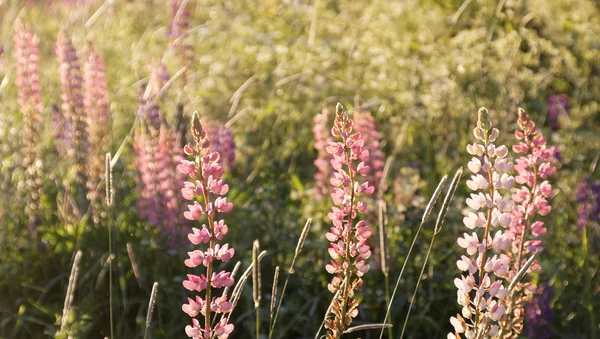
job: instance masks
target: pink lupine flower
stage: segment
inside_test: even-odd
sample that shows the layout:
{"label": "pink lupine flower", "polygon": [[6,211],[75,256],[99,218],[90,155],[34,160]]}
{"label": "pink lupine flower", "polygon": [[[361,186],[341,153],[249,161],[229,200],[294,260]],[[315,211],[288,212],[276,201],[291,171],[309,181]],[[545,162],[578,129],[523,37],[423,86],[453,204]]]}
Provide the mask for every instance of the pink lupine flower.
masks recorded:
{"label": "pink lupine flower", "polygon": [[[156,137],[152,137],[147,129],[138,131],[134,137],[135,165],[140,174],[136,179],[137,200],[138,214],[141,219],[147,221],[149,225],[158,229],[167,242],[168,247],[173,248],[179,244],[180,233],[177,227],[181,220],[180,216],[183,200],[180,196],[177,187],[177,182],[183,179],[183,174],[176,172],[177,165],[182,159],[183,154],[177,144],[178,132],[165,126],[161,126]],[[191,208],[187,213],[196,212]],[[195,215],[200,216],[201,212]]]}
{"label": "pink lupine flower", "polygon": [[205,129],[208,137],[211,141],[211,149],[220,154],[220,165],[230,171],[234,168],[236,146],[231,130],[220,121],[217,120],[207,123]]}
{"label": "pink lupine flower", "polygon": [[[197,276],[189,274],[188,279],[183,282],[183,286],[190,291],[205,292],[204,298],[195,297],[195,301],[188,297],[188,303],[182,306],[183,311],[193,318],[192,325],[186,326],[186,334],[192,338],[215,338],[226,339],[233,330],[233,324],[227,324],[226,317],[212,328],[211,314],[226,313],[231,311],[233,304],[227,301],[226,296],[216,297],[211,297],[212,290],[225,287],[232,287],[234,280],[227,271],[213,272],[213,265],[215,260],[227,262],[232,258],[235,252],[228,244],[215,244],[228,232],[223,220],[215,220],[215,216],[232,211],[233,205],[222,196],[228,191],[228,186],[224,184],[221,178],[224,172],[219,163],[220,154],[211,148],[211,142],[207,133],[200,122],[198,113],[194,112],[192,119],[192,135],[195,143],[184,146],[184,152],[188,155],[193,157],[193,161],[181,160],[178,170],[189,177],[190,181],[184,183],[182,193],[185,197],[194,199],[193,205],[188,205],[189,211],[184,212],[185,218],[195,221],[206,217],[209,226],[202,224],[202,229],[194,228],[188,236],[191,243],[195,245],[202,243],[208,244],[208,249],[188,252],[189,258],[184,261],[185,265],[190,268],[201,266],[206,267],[206,275]],[[200,313],[206,319],[203,328],[195,317]]]}
{"label": "pink lupine flower", "polygon": [[[101,193],[105,190],[99,189],[101,177],[104,172],[104,156],[108,149],[109,120],[108,111],[108,94],[104,63],[99,53],[90,45],[85,53],[83,78],[84,82],[84,98],[83,102],[87,121],[87,131],[89,143],[89,149],[87,159],[88,180],[87,185],[89,198],[95,211],[96,212],[101,208]],[[99,217],[95,212],[94,217],[94,221],[99,223]]]}
{"label": "pink lupine flower", "polygon": [[317,150],[318,156],[314,161],[317,171],[314,176],[315,182],[315,197],[320,198],[330,193],[332,187],[329,183],[329,179],[334,172],[330,163],[331,156],[326,149],[329,143],[333,141],[333,139],[329,131],[329,123],[328,119],[329,115],[329,110],[325,108],[321,113],[317,114],[313,117],[313,132],[315,140],[314,148]]}
{"label": "pink lupine flower", "polygon": [[[185,35],[188,33],[190,25],[189,21],[190,19],[190,12],[188,8],[188,3],[182,0],[171,0],[170,5],[170,11],[171,15],[168,30],[168,36],[170,41],[174,46],[179,56],[184,64],[188,64],[192,62],[193,56],[193,50],[191,45],[185,41]],[[184,72],[184,84],[187,80],[187,76]]]}
{"label": "pink lupine flower", "polygon": [[379,189],[380,182],[383,175],[383,170],[385,163],[385,155],[381,149],[381,137],[375,125],[375,120],[370,111],[357,109],[354,113],[355,128],[361,135],[364,142],[364,149],[369,151],[369,156],[364,163],[366,168],[370,168],[367,174],[363,174],[365,178],[376,191]]}
{"label": "pink lupine flower", "polygon": [[557,131],[560,129],[560,125],[559,116],[566,116],[567,113],[568,103],[566,94],[556,94],[548,96],[548,120],[550,121],[551,127],[553,131]]}
{"label": "pink lupine flower", "polygon": [[62,31],[59,35],[55,50],[59,67],[59,71],[61,86],[61,95],[62,103],[60,109],[71,127],[69,138],[72,139],[72,146],[69,152],[75,158],[74,163],[79,164],[83,164],[83,156],[82,154],[87,147],[88,140],[87,133],[87,123],[84,106],[84,99],[82,91],[83,81],[79,60],[75,48],[66,32]]}
{"label": "pink lupine flower", "polygon": [[87,210],[89,202],[86,195],[86,186],[88,182],[87,173],[84,166],[87,162],[87,151],[89,147],[87,131],[87,119],[85,114],[83,93],[82,92],[83,80],[78,56],[75,48],[65,31],[60,31],[55,49],[59,66],[59,75],[61,86],[61,99],[62,103],[60,108],[64,117],[67,122],[68,129],[64,131],[69,141],[67,153],[71,159],[71,163],[77,187],[78,202],[80,210]]}
{"label": "pink lupine flower", "polygon": [[509,261],[502,251],[509,246],[510,240],[505,239],[504,230],[510,225],[512,218],[511,211],[512,205],[507,195],[514,183],[514,178],[506,172],[511,170],[513,165],[508,158],[508,149],[503,145],[495,145],[494,141],[499,137],[499,131],[493,127],[488,117],[488,109],[480,108],[478,115],[478,122],[473,134],[478,142],[467,146],[467,150],[473,157],[467,166],[473,174],[466,184],[472,191],[481,191],[472,193],[466,202],[472,210],[464,217],[463,222],[469,231],[457,240],[459,246],[467,251],[467,255],[462,255],[456,266],[464,273],[459,279],[454,279],[457,290],[457,302],[462,307],[461,313],[450,319],[455,331],[448,334],[447,338],[460,338],[462,334],[467,338],[475,338],[476,333],[482,332],[494,337],[498,331],[498,325],[505,314],[506,308],[503,304],[503,299],[508,293],[506,286],[511,282],[504,279],[509,268]]}
{"label": "pink lupine flower", "polygon": [[361,183],[357,180],[362,176],[357,169],[363,169],[370,153],[363,148],[364,144],[360,132],[353,133],[353,127],[354,123],[343,109],[342,105],[337,103],[334,127],[330,130],[333,136],[342,140],[338,142],[330,142],[326,149],[333,157],[331,161],[333,167],[337,170],[331,182],[334,187],[331,195],[334,203],[338,207],[333,207],[329,217],[334,225],[325,237],[332,242],[329,253],[332,258],[331,262],[325,267],[328,272],[335,275],[328,287],[329,291],[336,293],[344,282],[343,289],[334,300],[332,308],[333,318],[328,317],[325,325],[328,330],[327,338],[339,338],[357,314],[358,301],[354,297],[354,291],[362,285],[361,276],[368,272],[370,265],[365,262],[372,255],[369,247],[365,242],[371,235],[365,222],[356,220],[359,213],[366,213],[366,206],[360,198],[363,194],[373,194],[373,188],[368,182]]}
{"label": "pink lupine flower", "polygon": [[[552,163],[554,159],[554,149],[547,146],[546,141],[538,132],[535,124],[524,110],[520,108],[518,121],[519,129],[514,133],[518,141],[513,147],[513,151],[518,154],[523,153],[513,168],[518,172],[515,181],[522,186],[515,188],[512,198],[515,206],[512,212],[512,221],[505,235],[511,241],[511,245],[506,251],[506,256],[511,258],[510,267],[507,273],[508,278],[512,279],[518,272],[526,260],[525,256],[537,252],[542,248],[540,240],[535,238],[543,235],[547,231],[542,221],[531,221],[536,215],[545,216],[550,212],[551,208],[547,200],[552,193],[552,186],[546,179],[556,173],[556,168]],[[500,325],[501,333],[508,336],[517,336],[521,333],[523,320],[524,307],[530,298],[529,290],[536,289],[530,282],[520,282],[515,287],[512,296],[505,301],[508,316]],[[529,270],[534,273],[542,269],[535,261]]]}
{"label": "pink lupine flower", "polygon": [[18,101],[23,117],[23,164],[27,194],[25,212],[28,217],[30,231],[35,231],[39,223],[41,206],[40,201],[43,185],[42,173],[43,163],[37,148],[40,141],[39,127],[42,120],[43,110],[39,72],[39,40],[24,22],[18,22],[15,27],[15,34],[13,38],[15,45],[16,71],[16,81],[18,92]]}
{"label": "pink lupine flower", "polygon": [[176,39],[180,37],[188,31],[189,27],[189,19],[190,13],[188,7],[184,5],[182,0],[171,0],[170,4],[171,16],[171,21],[169,25],[168,34],[171,39]]}
{"label": "pink lupine flower", "polygon": [[138,102],[139,104],[137,114],[143,116],[151,134],[155,136],[160,129],[161,124],[160,109],[158,103],[158,101],[163,94],[161,91],[169,79],[169,74],[167,73],[166,66],[160,61],[150,67],[150,80],[146,87],[141,86],[138,96]]}

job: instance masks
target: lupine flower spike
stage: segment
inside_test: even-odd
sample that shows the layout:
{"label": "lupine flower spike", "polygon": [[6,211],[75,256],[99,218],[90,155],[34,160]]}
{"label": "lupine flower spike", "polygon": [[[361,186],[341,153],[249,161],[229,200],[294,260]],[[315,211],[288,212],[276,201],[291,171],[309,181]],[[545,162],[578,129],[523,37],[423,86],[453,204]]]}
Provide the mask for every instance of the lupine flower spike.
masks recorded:
{"label": "lupine flower spike", "polygon": [[364,148],[369,151],[369,156],[365,163],[371,169],[366,179],[375,188],[377,195],[384,193],[385,192],[378,192],[379,186],[383,175],[383,171],[385,163],[385,155],[381,149],[381,136],[376,127],[375,120],[370,111],[366,110],[360,110],[357,106],[353,119],[355,122],[357,132],[360,132],[365,143]]}
{"label": "lupine flower spike", "polygon": [[467,251],[457,262],[457,266],[464,274],[454,281],[457,290],[457,301],[462,308],[462,312],[449,320],[456,331],[448,334],[448,338],[477,338],[484,333],[486,337],[495,337],[499,330],[498,321],[503,317],[505,310],[501,300],[509,294],[507,288],[510,282],[505,280],[510,260],[503,252],[510,246],[510,240],[506,238],[503,230],[509,226],[512,218],[510,213],[514,204],[507,193],[514,183],[514,178],[506,173],[513,168],[513,164],[507,159],[508,151],[506,146],[493,144],[499,135],[498,129],[494,128],[489,120],[487,108],[480,108],[478,115],[478,123],[473,132],[477,142],[467,146],[467,150],[473,157],[467,166],[473,174],[466,184],[471,189],[479,193],[472,193],[465,203],[473,210],[462,220],[469,231],[458,239],[458,245]]}
{"label": "lupine flower spike", "polygon": [[577,192],[577,203],[580,205],[579,210],[578,225],[580,229],[582,229],[591,224],[600,224],[600,182],[594,181],[592,177],[586,177],[582,183],[578,185]]}
{"label": "lupine flower spike", "polygon": [[83,80],[78,56],[75,48],[65,31],[61,31],[59,35],[55,50],[59,67],[59,73],[61,85],[61,96],[62,102],[61,107],[62,115],[65,119],[66,127],[66,139],[70,141],[68,152],[72,162],[75,180],[76,180],[79,199],[79,210],[86,211],[88,202],[85,192],[85,186],[87,182],[87,174],[83,167],[86,162],[86,151],[88,147],[87,124],[84,107],[84,99],[82,91]]}
{"label": "lupine flower spike", "polygon": [[[188,268],[202,267],[206,268],[206,274],[197,275],[188,274],[182,286],[191,291],[204,292],[204,298],[196,295],[194,299],[188,297],[188,303],[182,306],[183,311],[193,318],[192,324],[187,326],[185,330],[187,335],[194,339],[206,339],[210,338],[227,339],[234,328],[234,324],[227,324],[226,316],[213,327],[211,322],[212,314],[227,313],[231,311],[233,304],[227,300],[226,294],[219,297],[213,297],[214,289],[233,286],[234,280],[227,271],[213,272],[216,261],[228,262],[234,256],[234,249],[227,244],[216,244],[227,234],[228,228],[223,220],[217,220],[221,213],[227,213],[232,210],[233,204],[227,202],[224,196],[230,188],[221,178],[224,172],[223,168],[219,164],[219,153],[210,149],[210,142],[200,121],[198,113],[194,112],[192,119],[191,131],[195,143],[184,146],[184,152],[189,156],[193,157],[193,161],[181,160],[178,170],[189,177],[190,181],[185,181],[181,193],[185,199],[193,202],[184,213],[184,217],[191,221],[206,219],[208,225],[202,224],[201,228],[194,227],[188,238],[193,245],[208,244],[207,250],[195,250],[188,253],[189,257],[184,263]],[[195,318],[200,313],[204,318],[204,325]]]}
{"label": "lupine flower spike", "polygon": [[16,68],[17,73],[16,79],[18,91],[18,100],[23,116],[24,127],[23,131],[24,153],[23,164],[27,194],[27,202],[25,210],[28,217],[30,230],[34,231],[39,223],[40,199],[43,185],[43,181],[41,173],[43,165],[37,150],[40,138],[39,127],[42,119],[43,105],[40,87],[39,68],[39,54],[38,39],[25,23],[19,22],[16,26],[14,40],[15,46]]}
{"label": "lupine flower spike", "polygon": [[[513,152],[522,156],[516,160],[515,169],[517,173],[515,180],[520,187],[515,188],[512,197],[515,206],[512,212],[512,220],[505,237],[512,243],[505,255],[510,259],[510,267],[506,277],[512,281],[527,260],[526,255],[530,255],[542,248],[539,237],[544,235],[547,231],[542,221],[533,221],[536,215],[545,216],[552,210],[547,200],[552,195],[552,186],[546,179],[556,173],[556,167],[552,165],[554,158],[554,150],[546,145],[546,140],[538,132],[534,123],[523,109],[519,108],[518,129],[514,134],[519,143],[513,146]],[[525,312],[524,307],[528,302],[536,288],[532,283],[520,283],[516,284],[510,296],[505,302],[507,316],[501,321],[501,332],[502,338],[517,338],[522,330]],[[538,272],[542,269],[535,260],[533,264],[528,270],[532,272]]]}
{"label": "lupine flower spike", "polygon": [[318,199],[326,195],[331,192],[331,186],[328,181],[333,172],[330,162],[331,155],[326,150],[328,143],[334,141],[329,131],[329,110],[325,108],[321,113],[316,114],[313,118],[313,132],[315,140],[314,147],[318,153],[318,157],[313,161],[318,171],[313,175],[316,183],[314,196]]}
{"label": "lupine flower spike", "polygon": [[89,179],[87,183],[88,193],[88,197],[94,210],[94,222],[98,223],[100,219],[99,213],[102,205],[102,200],[101,193],[103,190],[99,188],[101,177],[104,171],[104,156],[108,149],[108,135],[110,130],[109,125],[107,79],[106,81],[104,61],[98,52],[90,45],[85,52],[83,80],[84,80],[84,105],[87,121],[87,132],[90,145],[87,170]]}
{"label": "lupine flower spike", "polygon": [[336,107],[336,114],[334,126],[331,130],[333,136],[341,141],[328,143],[327,151],[333,156],[331,164],[335,171],[329,182],[334,186],[331,196],[335,205],[328,216],[334,224],[330,232],[326,234],[326,238],[331,242],[329,253],[332,258],[331,262],[326,266],[326,270],[334,276],[328,288],[331,293],[337,293],[332,302],[331,311],[334,317],[328,317],[324,325],[328,329],[327,338],[339,338],[358,314],[358,300],[354,296],[355,290],[362,288],[362,276],[369,271],[370,265],[365,262],[371,255],[370,249],[366,242],[372,234],[364,220],[358,220],[358,213],[365,213],[367,209],[366,202],[359,197],[373,194],[375,188],[367,182],[359,183],[358,178],[366,176],[369,172],[369,167],[364,164],[369,156],[369,152],[363,149],[364,143],[360,133],[352,133],[354,123],[343,109],[342,105],[338,103]]}

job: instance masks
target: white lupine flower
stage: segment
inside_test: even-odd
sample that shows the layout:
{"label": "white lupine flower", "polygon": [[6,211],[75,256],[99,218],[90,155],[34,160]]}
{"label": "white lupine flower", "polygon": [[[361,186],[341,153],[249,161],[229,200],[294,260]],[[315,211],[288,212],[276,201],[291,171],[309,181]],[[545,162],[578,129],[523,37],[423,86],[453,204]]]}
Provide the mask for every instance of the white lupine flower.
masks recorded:
{"label": "white lupine flower", "polygon": [[468,306],[463,306],[462,310],[461,312],[463,317],[469,319],[471,318],[472,314],[471,308]]}
{"label": "white lupine flower", "polygon": [[481,162],[478,158],[474,157],[468,164],[468,167],[470,171],[476,174],[481,170]]}
{"label": "white lupine flower", "polygon": [[499,135],[499,130],[497,128],[493,128],[489,136],[489,140],[490,142],[494,142],[498,137]]}
{"label": "white lupine flower", "polygon": [[452,317],[451,316],[450,321],[454,328],[457,333],[464,333],[467,328],[466,324],[460,315],[457,315],[457,317]]}
{"label": "white lupine flower", "polygon": [[495,149],[495,155],[499,158],[504,158],[507,156],[508,152],[508,150],[506,146],[505,145],[501,145]]}
{"label": "white lupine flower", "polygon": [[500,305],[495,301],[495,300],[491,302],[490,307],[490,316],[493,320],[497,321],[501,318],[505,311],[505,307]]}
{"label": "white lupine flower", "polygon": [[477,214],[473,213],[474,212],[470,212],[467,216],[463,218],[463,222],[465,226],[471,229],[483,227],[486,225],[486,220],[485,216],[481,211]]}
{"label": "white lupine flower", "polygon": [[481,166],[481,170],[485,171],[483,172],[488,172],[492,167],[492,165],[488,158],[484,158],[483,162]]}
{"label": "white lupine flower", "polygon": [[482,145],[475,143],[473,144],[471,144],[467,145],[467,152],[472,155],[482,156],[484,152],[484,148]]}
{"label": "white lupine flower", "polygon": [[466,201],[467,205],[471,208],[475,210],[479,210],[482,207],[486,205],[486,200],[485,196],[481,193],[478,194],[472,193],[470,198],[467,198]]}
{"label": "white lupine flower", "polygon": [[497,231],[493,239],[492,244],[492,248],[496,251],[506,251],[509,247],[511,243],[511,240],[506,238],[505,237],[501,231]]}
{"label": "white lupine flower", "polygon": [[464,233],[464,238],[459,238],[457,239],[457,243],[463,248],[467,249],[467,253],[470,255],[474,255],[478,250],[480,244],[476,233],[474,231],[471,236],[466,233]]}

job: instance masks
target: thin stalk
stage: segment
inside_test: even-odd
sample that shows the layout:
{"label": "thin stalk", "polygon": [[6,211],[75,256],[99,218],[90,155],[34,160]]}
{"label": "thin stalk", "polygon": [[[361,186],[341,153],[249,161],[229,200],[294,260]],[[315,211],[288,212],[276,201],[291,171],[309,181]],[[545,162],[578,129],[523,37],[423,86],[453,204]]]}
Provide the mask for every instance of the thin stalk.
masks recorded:
{"label": "thin stalk", "polygon": [[144,335],[144,339],[148,338],[149,329],[151,325],[153,312],[155,307],[157,294],[158,290],[158,282],[154,282],[153,287],[151,292],[151,296],[149,302],[146,320]]}
{"label": "thin stalk", "polygon": [[279,270],[280,270],[279,266],[276,266],[274,274],[272,290],[271,296],[270,311],[270,320],[269,329],[271,325],[272,325],[275,307],[277,291],[277,287],[279,274]]}
{"label": "thin stalk", "polygon": [[[110,327],[111,339],[115,338],[114,335],[114,331],[113,308],[113,275],[112,260],[109,260],[109,307]],[[112,219],[111,214],[109,209],[108,213],[108,217],[109,223],[108,227],[109,247],[109,258],[112,258]]]}
{"label": "thin stalk", "polygon": [[452,199],[456,190],[459,181],[462,175],[462,166],[456,172],[454,177],[451,183],[438,215],[436,222],[435,227],[429,247],[418,279],[412,296],[411,300],[403,326],[400,338],[403,338],[410,314],[412,307],[416,297],[417,292],[433,246],[436,235],[441,232],[442,226]]}
{"label": "thin stalk", "polygon": [[[343,297],[342,310],[340,319],[340,323],[338,325],[340,329],[344,329],[344,323],[346,316],[347,309],[352,277],[351,265],[348,265],[344,273],[346,282],[343,293]],[[350,240],[354,238],[354,233],[352,230],[352,212],[349,213],[347,224],[348,230],[347,237],[345,240],[345,257],[344,259],[346,263],[350,263],[351,258],[350,249]],[[354,206],[355,196],[355,187],[354,174],[350,165],[347,165],[350,178],[351,186],[351,190],[350,207]],[[346,146],[345,152],[347,161],[350,162],[351,161],[350,154],[350,150]],[[341,331],[338,337],[337,335],[335,339],[338,339],[343,331]]]}
{"label": "thin stalk", "polygon": [[[213,265],[211,261],[207,266],[207,284],[205,292],[205,328],[210,330],[211,326],[210,316],[211,296],[212,272]],[[214,218],[207,213],[207,217],[209,226],[210,234],[210,238],[209,245],[211,249],[215,248]],[[209,205],[208,186],[204,177],[200,174],[200,180],[203,191],[203,197],[206,211],[210,210],[209,209]],[[196,165],[198,169],[198,173],[203,174],[202,163],[199,157],[202,153],[201,145],[198,143],[197,148]]]}
{"label": "thin stalk", "polygon": [[[525,223],[523,227],[519,249],[518,258],[516,263],[518,272],[520,270],[522,258],[525,239],[527,230],[529,226],[530,221],[529,217],[530,217],[529,211],[525,211]],[[538,171],[537,166],[535,163],[533,166],[534,180],[532,188],[530,194],[529,200],[532,205],[534,204],[533,198],[535,193],[537,189],[538,179]],[[527,138],[527,143],[528,149],[532,150],[532,146],[528,136]]]}
{"label": "thin stalk", "polygon": [[340,288],[334,295],[331,302],[330,303],[327,310],[326,311],[323,320],[318,329],[318,330],[315,335],[314,339],[318,339],[318,337],[324,325],[327,318],[327,317],[331,311],[331,309],[335,300],[339,295],[341,290],[341,288],[343,288],[345,284],[345,281],[342,281]]}
{"label": "thin stalk", "polygon": [[254,303],[255,315],[256,338],[258,339],[260,336],[260,309],[259,309],[261,297],[261,278],[260,263],[258,260],[258,255],[260,251],[260,247],[258,239],[254,241],[252,254],[253,262],[252,276],[253,280],[253,299]]}
{"label": "thin stalk", "polygon": [[400,338],[402,339],[403,338],[408,321],[413,304],[420,284],[425,269],[431,252],[436,235],[435,231],[432,236],[426,256],[423,265],[418,279],[412,296],[407,313],[403,326]]}
{"label": "thin stalk", "polygon": [[[417,239],[424,224],[426,219],[430,214],[432,208],[440,194],[442,188],[446,181],[448,176],[446,174],[440,181],[424,212],[421,222],[414,237],[404,262],[394,288],[389,302],[387,308],[385,317],[383,323],[386,324],[391,310],[391,306],[398,288],[400,281]],[[384,329],[382,329],[380,333],[379,339],[383,338]]]}
{"label": "thin stalk", "polygon": [[[484,268],[486,261],[487,249],[489,245],[487,240],[488,238],[491,225],[492,216],[494,208],[494,204],[492,207],[488,209],[488,212],[486,224],[484,237],[482,242],[485,243],[485,247],[482,253],[482,258],[479,269],[479,278],[478,282],[480,286],[484,277]],[[488,176],[490,195],[490,200],[494,202],[494,195],[493,172],[492,167],[488,171]],[[476,309],[475,328],[478,328],[480,317],[479,303],[481,302],[483,297],[479,297],[476,303]],[[489,135],[487,131],[485,133],[485,153],[484,155],[491,164],[491,159],[488,153],[489,139]]]}
{"label": "thin stalk", "polygon": [[270,326],[269,334],[268,338],[271,339],[280,310],[287,287],[290,277],[294,272],[294,266],[297,258],[302,249],[312,223],[312,218],[309,218],[305,224],[299,239],[296,247],[295,254],[288,270],[288,273],[283,286],[281,294],[272,322]]}
{"label": "thin stalk", "polygon": [[[516,266],[516,270],[518,273],[521,269],[521,264],[523,259],[524,251],[524,245],[526,237],[527,232],[530,224],[530,217],[529,210],[526,210],[525,213],[523,227],[521,234],[521,237],[519,245],[519,250],[517,255]],[[537,165],[534,164],[533,169],[534,177],[534,181],[528,199],[530,206],[534,204],[534,196],[537,189],[538,181],[538,172]],[[507,309],[506,314],[511,314],[513,307],[515,292],[511,290],[510,298]],[[526,142],[528,149],[532,149],[531,143],[529,139],[529,135],[525,135]],[[503,325],[500,334],[501,339],[505,329]],[[510,325],[508,322],[504,325]]]}
{"label": "thin stalk", "polygon": [[112,261],[113,263],[112,257],[113,259],[112,249],[113,245],[112,244],[112,214],[109,206],[109,208],[107,212],[108,216],[108,232],[109,260],[109,307],[110,327],[111,339],[115,338],[114,333],[114,325],[113,304],[113,268]]}
{"label": "thin stalk", "polygon": [[[387,240],[386,227],[385,206],[385,202],[382,200],[378,200],[379,224],[379,237],[381,256],[381,268],[384,275],[385,295],[386,301],[386,305],[390,303],[390,292],[388,260],[388,247]],[[392,331],[391,320],[390,318],[389,328],[387,325],[388,331],[388,338],[392,338],[393,333]]]}
{"label": "thin stalk", "polygon": [[592,296],[591,276],[588,272],[589,268],[588,249],[589,247],[587,235],[587,227],[584,226],[582,234],[583,263],[584,268],[585,284],[585,291],[587,298],[587,309],[589,317],[591,329],[590,334],[591,339],[596,339],[596,330],[597,322],[595,321],[595,317],[593,309],[593,305],[592,301],[594,300]]}
{"label": "thin stalk", "polygon": [[108,229],[108,240],[109,250],[108,254],[109,262],[109,315],[111,339],[115,338],[114,335],[113,302],[112,279],[112,260],[113,256],[112,251],[112,212],[111,208],[114,201],[114,194],[112,170],[113,163],[111,157],[111,153],[107,152],[105,158],[105,175],[106,197]]}
{"label": "thin stalk", "polygon": [[[233,312],[238,302],[245,285],[245,283],[252,272],[253,264],[252,262],[242,275],[238,281],[233,289],[231,297],[231,301],[233,304],[231,311],[227,313],[223,313],[221,316],[221,320],[226,318],[228,323]],[[258,255],[258,261],[261,261],[266,254],[268,252],[264,250]]]}

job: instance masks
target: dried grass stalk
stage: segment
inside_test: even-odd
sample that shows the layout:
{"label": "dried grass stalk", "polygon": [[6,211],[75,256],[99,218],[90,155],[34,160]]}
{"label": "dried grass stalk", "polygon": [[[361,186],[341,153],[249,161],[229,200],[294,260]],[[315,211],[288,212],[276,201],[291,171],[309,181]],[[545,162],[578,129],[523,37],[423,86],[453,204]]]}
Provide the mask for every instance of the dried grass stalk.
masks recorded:
{"label": "dried grass stalk", "polygon": [[78,250],[75,256],[69,278],[68,286],[64,304],[60,331],[64,331],[67,324],[68,318],[68,314],[71,308],[73,302],[77,281],[80,261],[82,256],[82,251]]}

